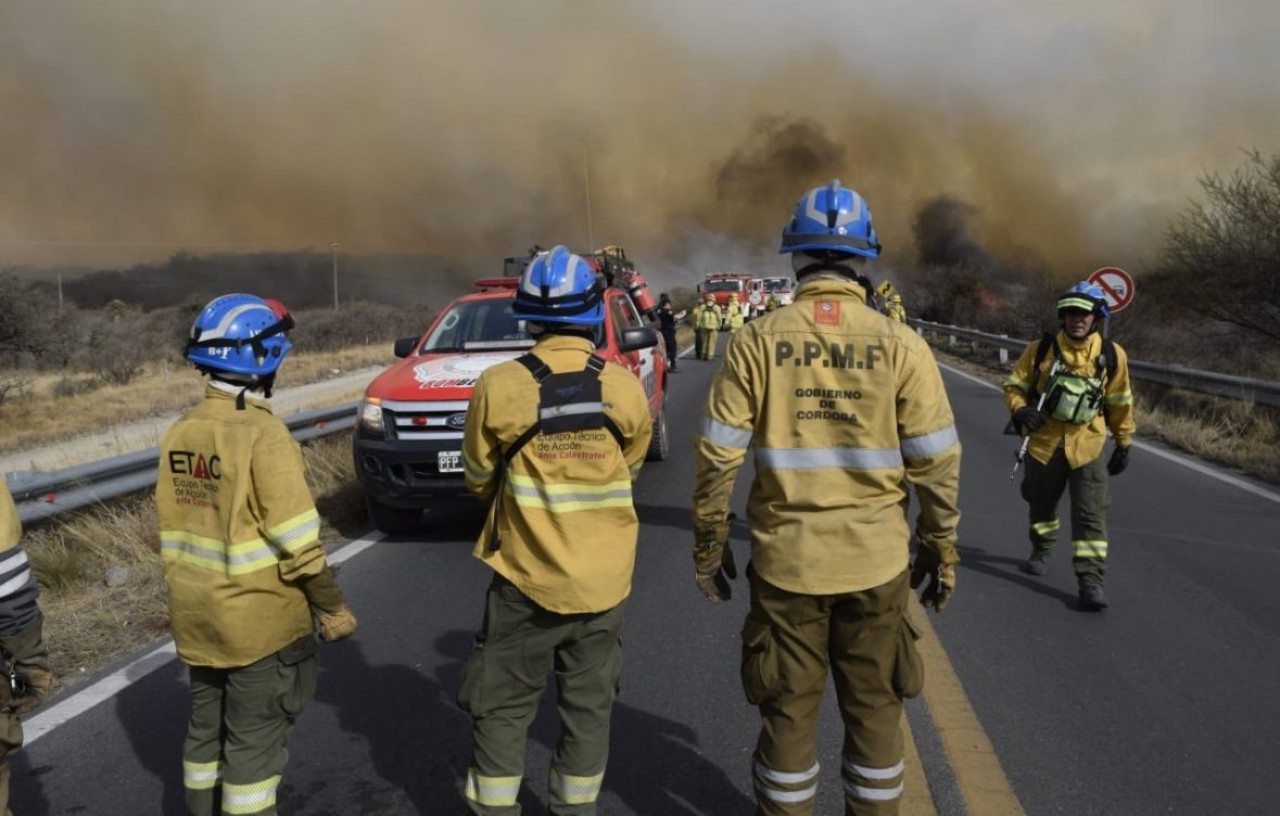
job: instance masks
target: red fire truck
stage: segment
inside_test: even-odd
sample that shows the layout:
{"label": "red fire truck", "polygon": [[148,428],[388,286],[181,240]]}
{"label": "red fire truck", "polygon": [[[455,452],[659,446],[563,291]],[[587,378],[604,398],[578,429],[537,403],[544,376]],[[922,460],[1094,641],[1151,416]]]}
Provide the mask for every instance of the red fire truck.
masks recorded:
{"label": "red fire truck", "polygon": [[736,294],[738,301],[743,307],[744,315],[748,298],[748,288],[752,279],[749,275],[727,272],[708,274],[697,287],[701,300],[709,293],[714,296],[717,305],[721,310],[722,314],[730,302],[731,296]]}
{"label": "red fire truck", "polygon": [[753,318],[766,313],[769,298],[773,297],[782,305],[787,305],[791,303],[796,285],[796,281],[789,277],[766,277],[751,279],[748,285],[747,303],[748,307],[748,318]]}

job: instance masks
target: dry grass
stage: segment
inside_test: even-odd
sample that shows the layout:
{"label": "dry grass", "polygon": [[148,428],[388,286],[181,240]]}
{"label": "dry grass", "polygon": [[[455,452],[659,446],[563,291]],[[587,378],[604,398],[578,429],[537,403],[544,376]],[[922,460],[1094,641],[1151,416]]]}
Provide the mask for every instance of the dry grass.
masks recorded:
{"label": "dry grass", "polygon": [[[1280,412],[1271,407],[1194,393],[1139,381],[1135,386],[1136,406],[1135,411],[1139,437],[1153,438],[1200,458],[1217,463],[1269,482],[1280,484]],[[935,352],[948,363],[996,384],[1002,383],[1011,365],[1001,366],[995,350],[987,348],[971,349],[963,341],[951,349],[944,342],[935,345]],[[1016,354],[1010,351],[1010,360],[1016,359]]]}
{"label": "dry grass", "polygon": [[[101,667],[145,647],[168,631],[166,595],[154,502],[149,494],[140,495],[56,518],[50,523],[28,530],[23,542],[42,590],[41,605],[45,614],[45,634],[50,650],[52,667],[59,685],[73,684]],[[350,450],[350,432],[324,437],[303,447],[308,481],[323,517],[322,540],[328,549],[367,529],[362,494],[356,484]],[[128,570],[123,584],[107,587],[106,574],[112,567]]]}
{"label": "dry grass", "polygon": [[[100,385],[79,393],[59,396],[55,390],[66,375],[44,373],[26,376],[32,381],[23,397],[0,402],[0,451],[7,452],[65,440],[70,436],[185,410],[195,404],[203,392],[204,377],[189,366],[153,363],[134,381],[126,385]],[[285,388],[324,380],[336,371],[344,372],[392,362],[393,358],[388,343],[290,356],[280,374],[277,387]],[[72,375],[69,380],[89,389],[93,379],[90,375]]]}

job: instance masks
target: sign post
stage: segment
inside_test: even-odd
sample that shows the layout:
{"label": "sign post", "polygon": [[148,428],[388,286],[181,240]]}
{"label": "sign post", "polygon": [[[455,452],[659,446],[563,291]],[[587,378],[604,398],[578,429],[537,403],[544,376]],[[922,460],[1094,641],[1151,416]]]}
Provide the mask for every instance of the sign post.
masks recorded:
{"label": "sign post", "polygon": [[1135,291],[1135,287],[1132,277],[1122,269],[1114,267],[1103,267],[1092,273],[1088,278],[1089,282],[1097,285],[1102,289],[1107,301],[1108,310],[1112,313],[1122,310],[1132,302]]}

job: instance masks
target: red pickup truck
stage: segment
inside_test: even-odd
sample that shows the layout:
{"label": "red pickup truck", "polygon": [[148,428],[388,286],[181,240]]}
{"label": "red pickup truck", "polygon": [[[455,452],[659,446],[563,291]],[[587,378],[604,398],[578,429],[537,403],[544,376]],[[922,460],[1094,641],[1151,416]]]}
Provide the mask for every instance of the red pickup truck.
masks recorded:
{"label": "red pickup truck", "polygon": [[[407,532],[418,524],[421,513],[434,499],[465,492],[460,453],[468,403],[476,380],[487,367],[519,356],[535,344],[522,321],[512,311],[518,276],[477,280],[479,291],[459,297],[442,310],[422,336],[397,340],[394,354],[401,359],[371,382],[362,401],[353,445],[356,474],[365,491],[370,518],[376,528],[388,533]],[[658,333],[644,321],[635,300],[640,287],[610,280],[606,295],[606,319],[597,332],[597,355],[633,371],[647,392],[654,426],[648,460],[665,460],[668,450],[666,405],[667,365]],[[519,259],[508,259],[507,272],[517,271]]]}

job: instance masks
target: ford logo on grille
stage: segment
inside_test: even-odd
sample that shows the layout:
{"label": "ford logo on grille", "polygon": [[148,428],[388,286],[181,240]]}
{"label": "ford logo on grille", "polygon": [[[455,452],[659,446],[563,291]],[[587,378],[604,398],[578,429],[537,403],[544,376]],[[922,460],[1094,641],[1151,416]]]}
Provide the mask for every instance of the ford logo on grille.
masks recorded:
{"label": "ford logo on grille", "polygon": [[446,426],[453,429],[461,429],[465,427],[466,421],[466,412],[452,414],[446,418],[445,421]]}

